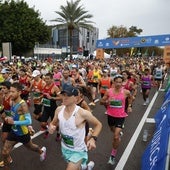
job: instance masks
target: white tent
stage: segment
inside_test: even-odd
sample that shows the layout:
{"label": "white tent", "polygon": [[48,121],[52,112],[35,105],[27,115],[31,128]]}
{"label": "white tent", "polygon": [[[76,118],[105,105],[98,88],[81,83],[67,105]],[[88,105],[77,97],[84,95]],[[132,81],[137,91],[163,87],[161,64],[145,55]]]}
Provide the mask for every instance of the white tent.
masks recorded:
{"label": "white tent", "polygon": [[[104,52],[104,58],[106,59],[110,58],[110,55]],[[93,53],[93,54],[96,58],[96,49]]]}

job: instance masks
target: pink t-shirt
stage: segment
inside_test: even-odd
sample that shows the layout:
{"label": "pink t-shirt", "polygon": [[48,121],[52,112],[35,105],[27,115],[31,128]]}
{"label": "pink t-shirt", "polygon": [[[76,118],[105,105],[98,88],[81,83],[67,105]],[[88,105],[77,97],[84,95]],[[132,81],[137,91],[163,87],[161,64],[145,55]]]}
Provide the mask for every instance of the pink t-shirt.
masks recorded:
{"label": "pink t-shirt", "polygon": [[126,117],[128,116],[126,112],[125,111],[125,99],[124,90],[122,87],[120,93],[116,94],[118,93],[115,93],[113,88],[111,88],[108,90],[109,94],[108,92],[109,96],[109,105],[107,107],[107,114],[113,117],[119,117],[121,118]]}
{"label": "pink t-shirt", "polygon": [[60,86],[61,82],[60,84],[60,78],[61,80],[62,76],[61,72],[57,72],[59,73],[54,73],[53,78],[56,86]]}

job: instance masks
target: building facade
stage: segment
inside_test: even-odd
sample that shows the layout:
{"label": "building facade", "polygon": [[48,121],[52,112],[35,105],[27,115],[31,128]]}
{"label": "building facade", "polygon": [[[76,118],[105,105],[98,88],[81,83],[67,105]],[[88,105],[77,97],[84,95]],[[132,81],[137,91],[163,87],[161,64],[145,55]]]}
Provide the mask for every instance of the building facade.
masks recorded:
{"label": "building facade", "polygon": [[[95,51],[96,47],[96,43],[99,36],[99,32],[98,28],[95,28],[94,26],[93,30],[88,30],[84,28],[80,28],[80,31],[76,30],[77,29],[73,30],[72,42],[73,46],[73,53],[76,54],[80,54],[80,53],[85,51],[89,53],[93,53]],[[69,37],[68,28],[67,30],[66,26],[57,26],[52,28],[52,42],[57,48],[64,49],[68,52],[70,51],[69,47]]]}

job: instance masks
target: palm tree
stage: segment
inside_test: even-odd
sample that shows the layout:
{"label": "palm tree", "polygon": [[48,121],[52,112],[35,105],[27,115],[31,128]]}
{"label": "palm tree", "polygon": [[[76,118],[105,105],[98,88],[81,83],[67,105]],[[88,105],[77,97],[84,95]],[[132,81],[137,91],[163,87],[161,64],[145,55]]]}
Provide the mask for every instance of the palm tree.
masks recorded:
{"label": "palm tree", "polygon": [[73,30],[76,29],[79,31],[80,31],[80,28],[85,28],[89,30],[93,28],[92,21],[88,20],[89,19],[90,19],[94,16],[88,13],[82,5],[79,5],[79,4],[81,0],[76,0],[74,3],[73,0],[72,0],[69,2],[68,0],[66,6],[61,5],[60,7],[61,11],[55,11],[60,17],[53,20],[51,21],[59,22],[66,26],[68,30],[69,34],[69,38],[70,52],[70,60],[72,60],[73,48],[72,38],[73,34]]}

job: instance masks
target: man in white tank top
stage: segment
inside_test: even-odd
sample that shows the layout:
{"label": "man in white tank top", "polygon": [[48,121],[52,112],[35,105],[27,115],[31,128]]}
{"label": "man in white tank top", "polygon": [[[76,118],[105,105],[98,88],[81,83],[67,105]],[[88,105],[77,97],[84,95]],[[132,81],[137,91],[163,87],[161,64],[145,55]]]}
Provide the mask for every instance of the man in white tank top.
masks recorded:
{"label": "man in white tank top", "polygon": [[[61,138],[62,136],[61,144],[62,148],[61,146],[63,156],[67,162],[67,170],[77,170],[81,169],[81,165],[86,167],[86,165],[88,157],[87,150],[91,150],[96,148],[96,141],[99,134],[102,128],[102,126],[101,122],[88,111],[83,109],[76,105],[77,101],[78,91],[75,87],[71,86],[66,87],[61,93],[63,97],[63,104],[62,106],[57,108],[55,114],[54,118],[52,121],[49,126],[49,133],[53,133],[58,125],[61,132]],[[87,142],[87,145],[84,140],[85,136],[85,123],[86,121],[93,125],[93,133],[91,137]]]}

